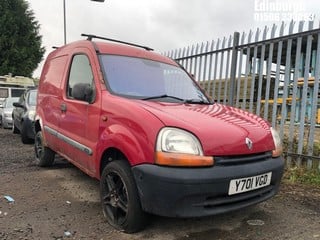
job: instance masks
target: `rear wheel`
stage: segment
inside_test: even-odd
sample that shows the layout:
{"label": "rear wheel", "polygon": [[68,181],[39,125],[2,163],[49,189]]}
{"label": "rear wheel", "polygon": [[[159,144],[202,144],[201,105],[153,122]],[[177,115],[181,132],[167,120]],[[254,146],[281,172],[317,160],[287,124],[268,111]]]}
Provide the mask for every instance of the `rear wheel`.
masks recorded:
{"label": "rear wheel", "polygon": [[109,224],[119,230],[129,233],[137,232],[143,228],[145,224],[146,216],[141,207],[139,197],[133,176],[129,164],[123,160],[116,160],[111,162],[104,168],[100,182],[100,187],[101,201],[104,215],[106,218]]}
{"label": "rear wheel", "polygon": [[35,150],[35,155],[36,161],[38,166],[43,167],[47,167],[52,166],[55,156],[55,152],[51,150],[51,149],[45,146],[44,147],[42,132],[40,131],[38,131],[35,136],[35,142],[34,146]]}

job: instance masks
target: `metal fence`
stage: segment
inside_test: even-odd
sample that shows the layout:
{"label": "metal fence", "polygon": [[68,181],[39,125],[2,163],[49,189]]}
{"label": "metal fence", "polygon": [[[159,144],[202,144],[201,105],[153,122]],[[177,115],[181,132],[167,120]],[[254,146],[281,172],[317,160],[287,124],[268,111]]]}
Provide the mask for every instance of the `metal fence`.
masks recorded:
{"label": "metal fence", "polygon": [[309,168],[315,167],[320,169],[320,103],[319,98],[320,94],[319,87],[320,65],[320,28],[315,27],[314,22],[292,22],[287,27],[283,22],[279,28],[275,25],[270,29],[266,27],[262,31],[258,28],[255,33],[251,31],[247,34],[235,32],[233,36],[209,42],[199,44],[163,53],[177,61],[192,74],[198,82],[215,101],[241,108],[257,114],[271,122],[272,126],[277,128],[285,143],[286,164],[290,166],[294,164],[300,166],[305,165]]}

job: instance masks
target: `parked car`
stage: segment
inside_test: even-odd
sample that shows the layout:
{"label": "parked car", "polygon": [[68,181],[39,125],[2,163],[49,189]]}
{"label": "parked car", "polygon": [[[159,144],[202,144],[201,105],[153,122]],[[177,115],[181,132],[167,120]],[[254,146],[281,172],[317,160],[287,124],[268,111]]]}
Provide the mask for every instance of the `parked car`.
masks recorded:
{"label": "parked car", "polygon": [[34,128],[34,119],[36,107],[36,103],[37,89],[30,89],[26,91],[25,92],[25,93],[21,95],[18,102],[14,102],[13,104],[14,108],[12,114],[13,123],[12,128],[13,133],[17,134],[20,133],[21,135],[21,139],[24,144],[32,143],[34,140],[35,135]]}
{"label": "parked car", "polygon": [[2,127],[2,116],[4,104],[5,98],[4,99],[0,99],[0,124]]}
{"label": "parked car", "polygon": [[3,107],[1,108],[0,109],[0,122],[2,127],[5,128],[12,128],[12,117],[13,107],[13,103],[19,100],[19,98],[15,97],[11,98],[6,98],[3,103]]}
{"label": "parked car", "polygon": [[107,39],[87,34],[88,40],[78,41],[61,47],[49,54],[43,68],[38,89],[37,106],[35,122],[35,156],[39,166],[51,166],[54,161],[55,153],[61,155],[89,175],[100,180],[100,189],[102,210],[108,222],[116,228],[129,233],[142,229],[146,223],[146,212],[169,217],[198,217],[224,213],[249,206],[267,200],[277,193],[283,172],[282,144],[278,134],[265,120],[249,112],[212,102],[187,72],[174,61],[164,56],[152,52],[150,48],[120,41],[122,44],[98,41],[93,41],[94,38]]}

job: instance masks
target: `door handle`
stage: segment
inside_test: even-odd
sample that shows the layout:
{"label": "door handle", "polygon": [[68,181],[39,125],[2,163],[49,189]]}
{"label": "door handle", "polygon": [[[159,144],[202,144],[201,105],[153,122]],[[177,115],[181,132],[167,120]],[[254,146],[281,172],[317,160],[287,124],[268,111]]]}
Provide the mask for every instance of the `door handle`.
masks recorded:
{"label": "door handle", "polygon": [[67,107],[65,103],[63,103],[60,105],[60,109],[62,113],[65,113],[67,111]]}

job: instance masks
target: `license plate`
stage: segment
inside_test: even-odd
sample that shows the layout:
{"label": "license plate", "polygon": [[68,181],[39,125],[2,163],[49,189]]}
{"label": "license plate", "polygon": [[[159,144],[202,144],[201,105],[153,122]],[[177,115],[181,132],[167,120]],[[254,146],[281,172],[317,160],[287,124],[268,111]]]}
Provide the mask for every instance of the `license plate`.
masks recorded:
{"label": "license plate", "polygon": [[270,185],[271,182],[272,172],[267,172],[269,173],[262,174],[260,175],[243,178],[237,179],[233,179],[230,181],[228,194],[231,195],[237,194],[250,191],[264,187]]}

